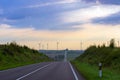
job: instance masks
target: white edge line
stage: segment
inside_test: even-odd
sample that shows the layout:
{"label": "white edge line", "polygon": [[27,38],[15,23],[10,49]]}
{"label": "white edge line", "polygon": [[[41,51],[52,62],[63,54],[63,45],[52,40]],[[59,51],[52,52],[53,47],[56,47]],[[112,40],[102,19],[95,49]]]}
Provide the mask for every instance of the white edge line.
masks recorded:
{"label": "white edge line", "polygon": [[[4,72],[16,69],[20,68],[31,65],[36,65],[34,64],[28,64],[30,65],[18,66],[18,67],[5,70],[0,70],[0,72]],[[36,62],[36,64],[37,64],[37,63]]]}
{"label": "white edge line", "polygon": [[16,79],[17,80],[23,79],[24,78],[40,70],[52,64],[52,63],[49,64],[44,66],[33,71],[23,76]]}
{"label": "white edge line", "polygon": [[75,80],[79,80],[72,66],[70,62],[69,63],[70,67],[74,75],[75,79]]}

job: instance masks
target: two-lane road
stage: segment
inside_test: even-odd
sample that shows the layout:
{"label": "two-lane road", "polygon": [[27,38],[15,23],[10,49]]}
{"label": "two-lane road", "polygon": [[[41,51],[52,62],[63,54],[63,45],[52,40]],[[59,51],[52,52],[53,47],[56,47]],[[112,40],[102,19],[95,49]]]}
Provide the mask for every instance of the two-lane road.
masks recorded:
{"label": "two-lane road", "polygon": [[69,62],[45,62],[43,63],[36,64],[20,67],[16,68],[3,71],[0,72],[0,80],[85,80],[82,76],[77,73],[77,72],[72,66]]}

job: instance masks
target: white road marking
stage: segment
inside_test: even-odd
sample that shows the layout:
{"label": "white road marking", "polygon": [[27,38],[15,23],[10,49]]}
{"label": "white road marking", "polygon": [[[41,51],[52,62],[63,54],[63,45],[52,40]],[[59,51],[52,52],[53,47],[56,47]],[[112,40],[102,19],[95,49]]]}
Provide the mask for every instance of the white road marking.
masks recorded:
{"label": "white road marking", "polygon": [[72,71],[75,78],[75,80],[79,80],[72,66],[70,62],[69,63],[70,67]]}
{"label": "white road marking", "polygon": [[20,80],[36,72],[52,64],[52,63],[49,64],[44,66],[33,71],[23,76],[16,79],[16,80]]}
{"label": "white road marking", "polygon": [[[14,68],[9,69],[5,70],[1,70],[0,72],[4,72],[12,70],[20,69],[26,66],[28,66],[30,65],[25,65],[25,66],[21,66]],[[29,64],[32,65],[36,65],[38,63],[34,64]]]}

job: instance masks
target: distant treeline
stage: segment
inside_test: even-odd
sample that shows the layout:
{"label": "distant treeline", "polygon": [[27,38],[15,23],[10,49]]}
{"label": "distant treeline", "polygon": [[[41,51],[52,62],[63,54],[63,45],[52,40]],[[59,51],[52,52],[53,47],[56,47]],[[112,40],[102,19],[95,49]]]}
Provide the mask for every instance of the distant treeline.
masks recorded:
{"label": "distant treeline", "polygon": [[[65,50],[42,50],[38,51],[41,52],[45,54],[51,58],[57,61],[63,61],[64,59]],[[85,51],[82,50],[68,50],[67,54],[67,58],[68,60],[72,60],[79,56],[80,55]]]}
{"label": "distant treeline", "polygon": [[36,63],[46,61],[50,61],[51,59],[47,57],[47,56],[43,54],[38,52],[37,50],[31,49],[26,46],[21,46],[16,43],[17,42],[11,42],[13,43],[5,44],[0,44],[0,70],[5,69],[11,68],[24,65]]}

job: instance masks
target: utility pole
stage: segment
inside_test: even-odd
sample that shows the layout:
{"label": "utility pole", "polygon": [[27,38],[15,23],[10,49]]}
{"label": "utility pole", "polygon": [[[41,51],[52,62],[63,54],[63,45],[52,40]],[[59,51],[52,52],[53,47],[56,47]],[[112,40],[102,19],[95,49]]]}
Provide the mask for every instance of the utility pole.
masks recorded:
{"label": "utility pole", "polygon": [[58,48],[59,42],[57,42],[57,50],[58,52]]}
{"label": "utility pole", "polygon": [[47,44],[47,51],[48,49],[48,42]]}

